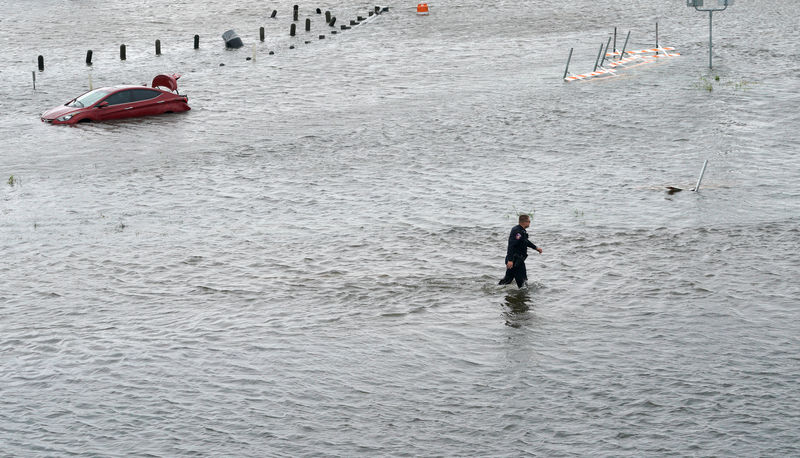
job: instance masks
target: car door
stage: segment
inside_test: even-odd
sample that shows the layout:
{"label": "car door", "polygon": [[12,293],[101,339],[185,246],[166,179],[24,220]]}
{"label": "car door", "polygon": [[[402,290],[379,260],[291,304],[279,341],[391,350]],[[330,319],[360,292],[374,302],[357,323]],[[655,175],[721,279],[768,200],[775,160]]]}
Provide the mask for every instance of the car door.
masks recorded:
{"label": "car door", "polygon": [[97,104],[96,117],[101,121],[125,118],[131,116],[130,112],[133,108],[131,104],[132,89],[124,89],[111,94]]}
{"label": "car door", "polygon": [[131,102],[133,109],[131,115],[134,116],[144,116],[161,114],[165,111],[164,104],[160,100],[158,96],[162,94],[160,91],[146,88],[139,88],[131,90]]}

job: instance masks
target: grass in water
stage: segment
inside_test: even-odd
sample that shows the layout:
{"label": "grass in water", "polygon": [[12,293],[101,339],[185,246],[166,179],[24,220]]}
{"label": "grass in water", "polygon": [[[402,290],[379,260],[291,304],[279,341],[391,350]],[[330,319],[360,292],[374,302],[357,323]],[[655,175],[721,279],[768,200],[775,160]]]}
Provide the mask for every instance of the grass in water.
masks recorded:
{"label": "grass in water", "polygon": [[752,81],[745,80],[733,81],[723,81],[719,75],[714,75],[713,77],[709,76],[701,76],[699,81],[693,85],[695,88],[711,92],[716,88],[724,87],[729,88],[735,91],[748,89],[752,86],[759,83]]}
{"label": "grass in water", "polygon": [[701,77],[699,82],[695,83],[695,87],[699,89],[709,91],[707,92],[712,92],[714,88],[712,81],[708,78],[708,77],[705,76]]}
{"label": "grass in water", "polygon": [[520,216],[523,215],[528,215],[531,221],[532,224],[534,220],[535,209],[533,209],[527,212],[518,210],[515,206],[512,214],[508,216],[508,218],[512,218],[512,217],[516,219]]}

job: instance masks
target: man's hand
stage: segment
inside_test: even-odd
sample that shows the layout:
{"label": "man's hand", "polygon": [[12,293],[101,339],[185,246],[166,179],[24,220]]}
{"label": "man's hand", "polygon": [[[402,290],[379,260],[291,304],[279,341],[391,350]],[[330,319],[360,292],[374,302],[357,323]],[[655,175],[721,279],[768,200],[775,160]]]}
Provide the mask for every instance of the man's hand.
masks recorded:
{"label": "man's hand", "polygon": [[536,250],[541,254],[543,251],[541,248],[537,247]]}
{"label": "man's hand", "polygon": [[506,265],[508,270],[513,268],[513,261],[508,261]]}

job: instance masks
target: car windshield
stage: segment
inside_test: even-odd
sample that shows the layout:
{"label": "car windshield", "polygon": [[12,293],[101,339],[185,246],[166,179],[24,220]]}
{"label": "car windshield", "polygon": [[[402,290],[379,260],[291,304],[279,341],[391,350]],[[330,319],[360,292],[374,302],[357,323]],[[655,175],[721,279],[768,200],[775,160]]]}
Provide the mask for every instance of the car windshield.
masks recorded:
{"label": "car windshield", "polygon": [[108,94],[108,91],[100,89],[98,89],[86,93],[67,103],[66,106],[73,107],[82,107],[91,106],[104,96]]}

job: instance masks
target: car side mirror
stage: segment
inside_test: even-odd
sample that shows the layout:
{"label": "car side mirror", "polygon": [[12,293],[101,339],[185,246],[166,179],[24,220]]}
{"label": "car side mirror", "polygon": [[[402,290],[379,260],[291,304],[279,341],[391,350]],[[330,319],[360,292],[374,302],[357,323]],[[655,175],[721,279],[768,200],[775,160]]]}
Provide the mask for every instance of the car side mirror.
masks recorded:
{"label": "car side mirror", "polygon": [[99,104],[98,104],[96,108],[104,108],[108,106],[110,104],[106,101],[104,101]]}

